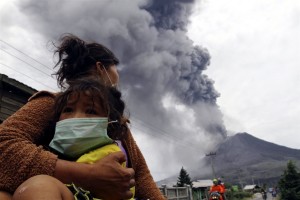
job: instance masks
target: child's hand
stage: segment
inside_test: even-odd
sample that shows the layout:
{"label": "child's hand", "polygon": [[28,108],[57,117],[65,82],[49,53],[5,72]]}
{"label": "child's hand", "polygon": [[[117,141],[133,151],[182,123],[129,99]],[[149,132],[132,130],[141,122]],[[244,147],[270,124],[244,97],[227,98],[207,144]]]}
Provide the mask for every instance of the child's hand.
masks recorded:
{"label": "child's hand", "polygon": [[135,185],[134,173],[135,174],[134,170],[131,168],[125,168],[120,165],[127,160],[126,159],[124,153],[120,152],[115,152],[117,153],[112,153],[102,159],[94,164],[90,164],[91,168],[90,173],[88,179],[89,183],[88,184],[89,188],[87,188],[92,194],[93,196],[104,199],[111,199],[109,200],[118,199],[128,199],[132,198],[133,194],[129,189]]}

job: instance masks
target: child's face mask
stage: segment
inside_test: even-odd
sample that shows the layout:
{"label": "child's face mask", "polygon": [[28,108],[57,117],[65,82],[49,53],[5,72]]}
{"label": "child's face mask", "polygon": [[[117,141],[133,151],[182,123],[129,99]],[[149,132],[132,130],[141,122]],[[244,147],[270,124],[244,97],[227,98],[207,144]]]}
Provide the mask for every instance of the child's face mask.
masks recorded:
{"label": "child's face mask", "polygon": [[102,146],[113,143],[113,140],[107,135],[107,131],[108,119],[104,117],[99,117],[95,118],[73,118],[67,119],[57,122],[54,137],[50,143],[49,146],[59,152],[71,158],[77,158],[85,153],[89,152],[89,151]]}

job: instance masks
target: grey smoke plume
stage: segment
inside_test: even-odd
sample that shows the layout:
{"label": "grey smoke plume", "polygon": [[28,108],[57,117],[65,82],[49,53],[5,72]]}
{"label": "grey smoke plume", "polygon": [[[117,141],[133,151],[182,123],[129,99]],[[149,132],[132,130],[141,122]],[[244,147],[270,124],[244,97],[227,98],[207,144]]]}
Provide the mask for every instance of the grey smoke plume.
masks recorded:
{"label": "grey smoke plume", "polygon": [[148,11],[150,12],[154,19],[156,28],[169,29],[175,30],[178,29],[185,30],[188,23],[188,16],[190,15],[192,7],[194,3],[194,0],[170,0],[158,1],[152,0],[148,2],[148,3],[144,8]]}
{"label": "grey smoke plume", "polygon": [[100,1],[94,0],[79,1],[55,0],[51,1],[29,0],[20,3],[20,7],[32,21],[35,30],[46,37],[55,40],[63,33],[69,32],[88,40],[93,40],[102,43],[112,49],[120,59],[121,87],[132,118],[133,130],[146,134],[133,133],[139,140],[139,144],[144,151],[152,151],[146,157],[150,167],[159,169],[155,178],[159,179],[178,172],[183,165],[186,169],[198,167],[200,157],[227,134],[222,121],[222,115],[216,103],[219,94],[214,88],[213,81],[203,74],[204,70],[209,66],[210,56],[207,50],[199,46],[194,46],[193,42],[186,36],[186,28],[194,0],[155,0],[151,1],[141,0],[126,0],[118,1],[104,0]]}

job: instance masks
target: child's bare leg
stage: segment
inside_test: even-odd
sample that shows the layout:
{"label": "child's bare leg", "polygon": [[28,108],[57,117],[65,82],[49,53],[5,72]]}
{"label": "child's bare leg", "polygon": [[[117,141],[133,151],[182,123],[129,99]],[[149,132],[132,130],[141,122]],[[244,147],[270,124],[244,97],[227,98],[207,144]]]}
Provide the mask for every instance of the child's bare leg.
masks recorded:
{"label": "child's bare leg", "polygon": [[70,190],[61,182],[58,180],[50,176],[44,175],[39,175],[30,178],[20,185],[15,192],[13,196],[13,200],[67,200],[74,200],[74,197]]}
{"label": "child's bare leg", "polygon": [[0,191],[0,199],[3,200],[12,200],[12,195],[4,191]]}

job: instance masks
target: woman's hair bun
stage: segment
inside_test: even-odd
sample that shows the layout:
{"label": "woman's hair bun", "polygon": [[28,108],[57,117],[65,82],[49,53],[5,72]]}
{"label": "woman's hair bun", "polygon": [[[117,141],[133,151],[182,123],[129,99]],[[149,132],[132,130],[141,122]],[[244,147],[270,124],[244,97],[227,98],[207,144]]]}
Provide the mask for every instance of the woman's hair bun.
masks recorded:
{"label": "woman's hair bun", "polygon": [[90,69],[98,62],[102,63],[104,67],[108,68],[112,65],[116,65],[120,62],[115,56],[109,49],[102,45],[97,43],[87,43],[83,40],[71,34],[67,34],[62,36],[60,40],[60,45],[56,47],[56,51],[54,52],[58,54],[58,60],[55,67],[59,67],[58,71],[53,75],[57,75],[58,85],[65,89],[65,81],[68,82],[78,78],[83,77],[90,73]]}

